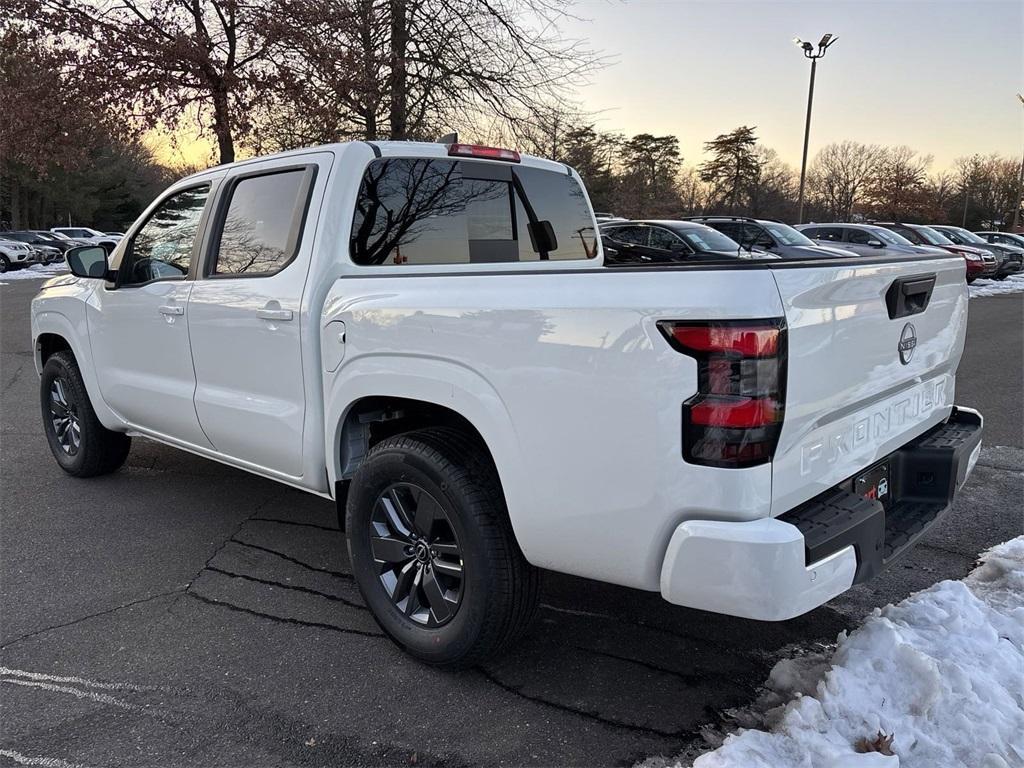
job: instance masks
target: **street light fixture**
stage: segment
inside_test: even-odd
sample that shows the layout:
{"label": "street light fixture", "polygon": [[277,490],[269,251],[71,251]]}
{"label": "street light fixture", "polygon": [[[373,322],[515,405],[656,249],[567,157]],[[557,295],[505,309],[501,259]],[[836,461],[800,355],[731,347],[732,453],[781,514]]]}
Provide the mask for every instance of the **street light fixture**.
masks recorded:
{"label": "street light fixture", "polygon": [[813,97],[816,66],[817,60],[823,57],[830,46],[839,39],[828,32],[819,41],[816,53],[814,44],[794,37],[794,44],[801,48],[805,57],[811,61],[811,69],[802,160],[799,190],[798,213],[798,224],[803,222],[804,195],[809,135]]}

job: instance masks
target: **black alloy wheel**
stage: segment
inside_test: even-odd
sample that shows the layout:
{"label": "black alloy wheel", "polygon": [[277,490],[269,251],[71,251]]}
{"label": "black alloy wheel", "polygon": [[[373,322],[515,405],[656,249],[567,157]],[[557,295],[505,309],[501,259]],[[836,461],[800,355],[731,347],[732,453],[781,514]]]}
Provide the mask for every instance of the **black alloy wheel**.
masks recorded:
{"label": "black alloy wheel", "polygon": [[461,602],[463,575],[462,555],[454,529],[444,508],[430,493],[413,483],[401,482],[389,486],[378,497],[372,514],[371,547],[375,564],[379,567],[379,579],[394,605],[410,620],[430,628],[442,626],[453,618]]}
{"label": "black alloy wheel", "polygon": [[50,387],[49,405],[51,425],[59,447],[68,455],[73,456],[77,454],[81,446],[81,423],[78,404],[73,394],[73,390],[61,376],[52,380]]}

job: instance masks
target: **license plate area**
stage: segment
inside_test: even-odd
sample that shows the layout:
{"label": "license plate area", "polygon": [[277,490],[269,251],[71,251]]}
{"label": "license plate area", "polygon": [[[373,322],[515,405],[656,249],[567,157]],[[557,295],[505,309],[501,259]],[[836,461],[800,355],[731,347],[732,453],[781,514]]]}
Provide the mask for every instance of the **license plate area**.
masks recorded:
{"label": "license plate area", "polygon": [[879,501],[887,511],[890,507],[893,497],[893,486],[890,474],[890,461],[886,460],[870,468],[864,472],[854,477],[850,483],[850,491],[865,498]]}

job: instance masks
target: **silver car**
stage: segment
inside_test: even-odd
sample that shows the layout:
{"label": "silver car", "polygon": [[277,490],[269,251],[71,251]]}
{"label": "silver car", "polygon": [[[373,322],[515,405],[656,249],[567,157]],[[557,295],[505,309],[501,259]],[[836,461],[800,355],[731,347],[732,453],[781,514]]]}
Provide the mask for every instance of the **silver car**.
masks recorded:
{"label": "silver car", "polygon": [[798,230],[819,245],[838,247],[863,256],[896,256],[900,255],[928,253],[945,255],[946,251],[940,249],[915,245],[902,236],[883,227],[865,224],[844,223],[812,224],[797,225]]}

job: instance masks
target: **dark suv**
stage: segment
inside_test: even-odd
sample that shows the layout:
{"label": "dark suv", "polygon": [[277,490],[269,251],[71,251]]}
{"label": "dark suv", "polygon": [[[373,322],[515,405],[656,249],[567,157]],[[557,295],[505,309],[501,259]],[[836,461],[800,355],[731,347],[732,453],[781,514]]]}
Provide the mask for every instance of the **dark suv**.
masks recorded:
{"label": "dark suv", "polygon": [[747,249],[758,249],[785,258],[823,258],[854,257],[858,255],[849,250],[816,244],[801,232],[786,224],[772,220],[720,215],[689,217],[686,220],[699,222],[718,230]]}
{"label": "dark suv", "polygon": [[1004,255],[986,245],[982,247],[957,244],[944,234],[926,225],[914,224],[909,224],[901,222],[873,222],[874,225],[888,229],[904,237],[916,245],[933,247],[942,249],[959,254],[969,260],[973,257],[980,257],[986,264],[992,259],[992,265],[979,274],[972,277],[988,277],[995,278],[1004,268],[1006,259]]}
{"label": "dark suv", "polygon": [[1021,272],[1024,256],[1024,247],[1017,245],[1011,245],[998,242],[989,242],[980,236],[964,228],[950,225],[932,225],[933,229],[944,235],[958,245],[971,246],[993,251],[1003,256],[1004,260],[993,277],[998,280],[1005,280],[1008,276]]}

